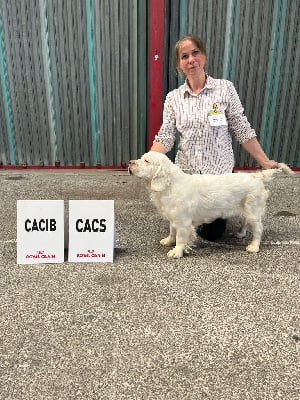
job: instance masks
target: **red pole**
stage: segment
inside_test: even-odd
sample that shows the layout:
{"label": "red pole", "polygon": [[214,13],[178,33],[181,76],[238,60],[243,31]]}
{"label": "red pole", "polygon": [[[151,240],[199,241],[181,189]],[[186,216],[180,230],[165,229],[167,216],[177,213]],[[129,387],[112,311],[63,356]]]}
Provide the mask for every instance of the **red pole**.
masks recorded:
{"label": "red pole", "polygon": [[149,37],[149,52],[150,56],[149,65],[149,93],[148,116],[148,146],[151,147],[154,137],[157,133],[160,127],[162,120],[163,98],[162,100],[163,90],[163,55],[164,33],[164,0],[150,0],[150,18]]}

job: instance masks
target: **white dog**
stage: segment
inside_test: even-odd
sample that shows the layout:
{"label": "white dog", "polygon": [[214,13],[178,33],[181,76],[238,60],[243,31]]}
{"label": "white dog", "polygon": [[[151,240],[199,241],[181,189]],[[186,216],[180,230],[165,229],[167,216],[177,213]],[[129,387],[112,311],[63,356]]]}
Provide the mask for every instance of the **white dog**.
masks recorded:
{"label": "white dog", "polygon": [[167,156],[161,153],[150,151],[142,156],[139,160],[130,161],[128,172],[145,180],[153,202],[162,215],[170,222],[170,235],[160,241],[163,246],[176,246],[168,252],[168,257],[179,258],[183,256],[184,251],[188,251],[190,242],[196,237],[195,228],[204,223],[209,223],[218,218],[226,218],[239,215],[243,217],[244,224],[237,236],[241,238],[245,236],[247,227],[251,229],[253,237],[246,249],[249,252],[258,252],[263,229],[262,222],[265,206],[269,191],[265,189],[263,181],[271,180],[274,174],[281,170],[288,174],[294,173],[286,164],[280,164],[280,169],[272,169],[254,173],[247,173],[215,175],[186,174],[177,166],[171,162]]}

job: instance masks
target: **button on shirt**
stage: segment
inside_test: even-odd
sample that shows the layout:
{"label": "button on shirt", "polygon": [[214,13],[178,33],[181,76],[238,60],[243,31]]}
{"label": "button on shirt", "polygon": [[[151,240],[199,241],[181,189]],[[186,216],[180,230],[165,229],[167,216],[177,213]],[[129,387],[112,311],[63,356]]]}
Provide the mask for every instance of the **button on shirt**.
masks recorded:
{"label": "button on shirt", "polygon": [[[169,152],[175,143],[177,130],[179,134],[179,142],[175,162],[183,170],[187,173],[221,174],[231,172],[234,166],[234,158],[231,133],[241,143],[256,137],[256,133],[251,127],[245,115],[241,102],[232,82],[222,79],[217,79],[207,76],[206,84],[199,94],[194,94],[186,82],[178,88],[168,93],[164,104],[163,123],[153,142],[161,142]],[[216,126],[211,126],[208,117],[211,112],[216,110],[225,114],[228,125]]]}

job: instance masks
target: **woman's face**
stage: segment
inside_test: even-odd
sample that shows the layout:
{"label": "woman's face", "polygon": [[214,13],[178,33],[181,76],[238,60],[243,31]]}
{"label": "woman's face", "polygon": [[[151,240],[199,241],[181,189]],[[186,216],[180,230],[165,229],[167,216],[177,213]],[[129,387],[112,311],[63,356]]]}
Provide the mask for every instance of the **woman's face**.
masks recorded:
{"label": "woman's face", "polygon": [[206,57],[193,42],[189,40],[182,41],[179,51],[179,65],[178,65],[181,70],[187,77],[199,74],[199,73],[204,71],[204,67],[206,62]]}

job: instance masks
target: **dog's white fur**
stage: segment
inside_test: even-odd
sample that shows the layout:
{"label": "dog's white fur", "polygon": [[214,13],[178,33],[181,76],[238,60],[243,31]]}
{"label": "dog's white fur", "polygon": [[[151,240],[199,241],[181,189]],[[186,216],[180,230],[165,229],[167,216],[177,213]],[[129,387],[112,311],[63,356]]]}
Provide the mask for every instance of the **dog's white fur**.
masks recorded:
{"label": "dog's white fur", "polygon": [[288,174],[294,173],[286,164],[280,164],[280,169],[272,169],[254,173],[247,173],[215,175],[186,174],[177,166],[171,162],[167,156],[159,152],[149,151],[138,160],[130,161],[128,172],[145,180],[153,202],[162,215],[170,222],[170,229],[169,236],[161,240],[162,246],[176,246],[168,252],[168,257],[180,258],[189,247],[189,243],[196,237],[194,228],[204,223],[209,223],[218,218],[227,218],[239,215],[243,217],[244,224],[237,236],[241,238],[245,236],[247,227],[251,229],[253,237],[246,249],[249,252],[258,252],[263,229],[262,220],[269,192],[264,186],[263,182],[272,179],[273,175],[281,170]]}

